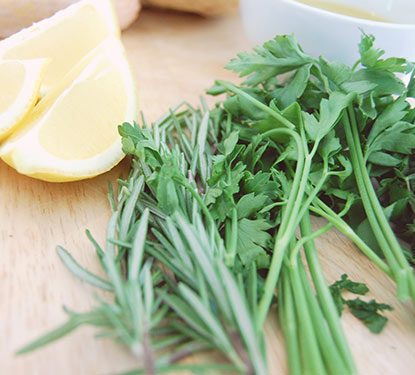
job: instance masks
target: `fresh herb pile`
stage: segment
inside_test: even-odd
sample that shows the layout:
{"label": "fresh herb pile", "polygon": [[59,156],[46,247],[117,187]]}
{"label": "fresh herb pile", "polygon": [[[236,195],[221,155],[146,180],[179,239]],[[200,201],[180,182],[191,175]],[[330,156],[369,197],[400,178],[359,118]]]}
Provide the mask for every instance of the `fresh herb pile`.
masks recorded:
{"label": "fresh herb pile", "polygon": [[[345,305],[374,332],[380,332],[387,320],[379,311],[392,309],[388,305],[359,299],[347,300],[341,294],[344,289],[362,295],[368,291],[364,285],[350,281],[345,276],[329,288],[320,265],[314,239],[334,226],[351,239],[372,262],[396,281],[398,298],[415,300],[414,251],[396,236],[414,245],[415,227],[415,111],[406,99],[415,97],[414,64],[399,58],[382,59],[383,52],[375,48],[373,36],[363,35],[359,46],[361,58],[352,68],[341,63],[312,58],[304,53],[293,36],[280,36],[232,60],[226,67],[247,78],[240,86],[218,80],[207,92],[212,95],[225,94],[212,109],[203,100],[199,109],[183,103],[174,108],[150,127],[143,118],[142,125],[124,124],[119,128],[125,152],[132,155],[132,169],[125,180],[120,179],[118,194],[109,193],[113,213],[108,225],[105,251],[89,235],[108,279],[104,280],[82,268],[64,248],[58,247],[58,254],[72,272],[87,282],[114,293],[113,304],[98,299],[97,307],[87,313],[68,312],[69,318],[67,323],[19,351],[26,352],[53,341],[84,324],[100,326],[101,334],[125,343],[139,359],[142,367],[127,374],[156,374],[187,369],[200,374],[219,373],[268,374],[263,326],[271,305],[276,304],[286,343],[289,367],[292,374],[356,374],[356,369],[340,323],[340,314]],[[228,360],[226,364],[185,365],[176,363],[190,354],[207,350],[219,351]],[[311,225],[311,214],[325,218],[328,223],[314,231]],[[411,78],[406,86],[395,73],[407,73]]]}

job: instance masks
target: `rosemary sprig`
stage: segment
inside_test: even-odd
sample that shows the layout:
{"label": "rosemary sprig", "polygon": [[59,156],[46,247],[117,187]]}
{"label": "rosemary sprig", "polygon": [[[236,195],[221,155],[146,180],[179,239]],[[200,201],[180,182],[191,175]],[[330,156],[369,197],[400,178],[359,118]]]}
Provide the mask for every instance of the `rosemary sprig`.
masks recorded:
{"label": "rosemary sprig", "polygon": [[[185,105],[185,111],[172,112],[151,128],[125,124],[120,129],[121,134],[129,136],[124,139],[124,148],[138,156],[127,180],[119,180],[119,195],[110,194],[110,201],[114,211],[108,223],[105,251],[89,234],[108,279],[103,279],[86,270],[62,247],[57,248],[58,254],[70,271],[87,283],[114,293],[114,302],[110,304],[98,299],[98,305],[92,313],[80,314],[71,313],[68,322],[17,352],[24,353],[54,341],[83,324],[98,325],[102,330],[98,336],[105,337],[110,336],[126,344],[141,363],[142,369],[128,373],[157,374],[185,368],[197,372],[209,368],[248,374],[267,374],[263,333],[256,330],[245,292],[237,278],[225,264],[226,248],[216,225],[199,193],[207,190],[206,181],[209,177],[212,154],[211,148],[216,136],[212,131],[213,120],[210,114]],[[198,351],[217,349],[231,362],[233,366],[177,366],[175,362]],[[251,291],[258,289],[254,278]]]}

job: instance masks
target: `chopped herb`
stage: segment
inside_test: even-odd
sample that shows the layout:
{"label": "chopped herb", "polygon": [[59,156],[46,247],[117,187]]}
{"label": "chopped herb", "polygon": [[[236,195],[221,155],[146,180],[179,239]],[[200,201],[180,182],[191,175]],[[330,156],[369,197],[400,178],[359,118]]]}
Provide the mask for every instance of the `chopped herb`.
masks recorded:
{"label": "chopped herb", "polygon": [[367,284],[351,281],[346,274],[343,274],[340,280],[333,283],[330,287],[330,291],[336,304],[339,314],[341,314],[344,308],[344,305],[347,305],[354,316],[363,322],[372,333],[380,333],[386,324],[387,322],[387,318],[379,313],[379,311],[389,310],[390,311],[394,309],[391,306],[383,303],[379,303],[374,300],[368,302],[364,301],[359,298],[351,299],[345,299],[342,295],[342,291],[348,291],[360,295],[365,295],[370,289],[365,285]]}

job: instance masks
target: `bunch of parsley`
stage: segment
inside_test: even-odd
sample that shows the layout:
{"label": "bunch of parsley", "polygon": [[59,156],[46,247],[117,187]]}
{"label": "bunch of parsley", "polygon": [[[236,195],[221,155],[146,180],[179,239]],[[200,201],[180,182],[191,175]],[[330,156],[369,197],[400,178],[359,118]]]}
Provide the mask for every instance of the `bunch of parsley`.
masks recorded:
{"label": "bunch of parsley", "polygon": [[[396,233],[411,242],[414,230],[414,188],[415,111],[407,100],[415,95],[414,64],[398,58],[381,59],[383,52],[373,47],[374,38],[363,34],[360,46],[361,58],[352,69],[341,63],[312,58],[304,53],[293,36],[279,36],[248,53],[242,53],[226,67],[248,77],[239,87],[219,80],[207,93],[227,95],[212,109],[203,102],[199,109],[181,103],[150,127],[143,118],[142,125],[124,124],[119,128],[125,153],[133,155],[129,177],[119,181],[119,194],[109,194],[113,213],[108,225],[106,246],[103,250],[89,234],[108,280],[97,277],[81,267],[66,250],[58,247],[58,253],[70,270],[87,282],[114,293],[113,304],[99,300],[93,312],[83,313],[70,312],[67,323],[22,349],[26,352],[55,340],[83,324],[101,327],[101,334],[123,342],[140,359],[141,369],[127,372],[153,374],[185,369],[197,373],[222,373],[267,374],[263,325],[271,304],[277,303],[279,319],[285,336],[291,374],[355,374],[356,369],[339,320],[341,307],[345,304],[375,332],[379,332],[387,320],[376,312],[390,307],[379,303],[343,299],[339,289],[349,287],[363,294],[367,290],[345,280],[329,288],[320,265],[314,239],[334,226],[349,237],[374,263],[396,281],[399,299],[415,298],[415,275],[409,263],[414,255],[397,240]],[[202,350],[220,351],[230,364],[179,365],[176,361]],[[325,217],[327,224],[316,230],[312,229],[310,215]],[[403,73],[411,77],[407,86],[395,74]]]}
{"label": "bunch of parsley", "polygon": [[[304,153],[303,179],[305,195],[315,200],[310,207],[314,212],[334,216],[322,205],[322,201],[338,213],[342,211],[347,223],[371,250],[386,260],[387,266],[372,254],[368,256],[396,280],[399,299],[415,298],[415,277],[407,258],[412,259],[414,255],[403,249],[391,227],[389,219],[402,225],[400,231],[410,239],[413,234],[414,206],[413,171],[415,140],[414,126],[415,110],[407,99],[415,96],[414,64],[400,58],[380,59],[384,52],[375,48],[373,36],[363,35],[359,47],[361,58],[352,68],[338,62],[329,62],[321,57],[317,60],[305,55],[292,36],[279,37],[256,48],[254,53],[244,53],[229,63],[227,67],[248,77],[240,88],[221,81],[209,92],[214,93],[228,92],[230,96],[222,105],[233,113],[235,121],[260,133],[266,133],[277,127],[285,131],[294,129],[302,138]],[[274,137],[275,141],[298,152],[299,146],[292,136],[288,142],[285,137]],[[395,73],[407,74],[410,78],[407,86]],[[315,191],[314,197],[306,191]],[[306,164],[311,158],[314,163]],[[267,105],[268,110],[260,110]]]}

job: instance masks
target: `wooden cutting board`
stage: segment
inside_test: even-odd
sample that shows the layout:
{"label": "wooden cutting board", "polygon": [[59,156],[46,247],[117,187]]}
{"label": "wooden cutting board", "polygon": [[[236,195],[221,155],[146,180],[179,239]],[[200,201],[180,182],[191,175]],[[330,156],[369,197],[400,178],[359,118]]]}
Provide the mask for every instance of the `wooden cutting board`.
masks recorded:
{"label": "wooden cutting board", "polygon": [[[107,184],[129,170],[126,160],[108,173],[87,181],[59,184],[47,183],[22,176],[0,161],[0,375],[40,375],[81,375],[110,374],[135,368],[138,364],[125,348],[106,339],[95,340],[93,336],[96,331],[92,328],[84,328],[49,346],[21,357],[14,356],[14,350],[63,322],[66,318],[61,306],[65,305],[76,311],[86,311],[94,305],[94,288],[78,280],[67,271],[56,255],[55,248],[58,244],[68,249],[80,263],[92,271],[101,274],[93,249],[83,232],[88,228],[102,244],[110,212],[106,195],[108,191]],[[184,99],[196,105],[200,95],[218,78],[236,80],[235,76],[222,68],[238,52],[250,49],[251,44],[244,35],[237,14],[226,18],[206,19],[186,14],[150,11],[145,11],[131,28],[122,35],[138,85],[140,106],[150,121],[154,120],[171,106]],[[380,336],[372,334],[350,314],[345,314],[342,321],[361,375],[409,375],[415,373],[415,309],[411,303],[403,304],[396,301],[394,283],[375,267],[343,236],[333,229],[316,241],[329,284],[346,272],[353,280],[366,282],[371,290],[370,297],[392,305],[396,309],[387,315],[390,322]],[[270,374],[287,374],[284,347],[276,318],[272,311],[265,327],[268,345]]]}

